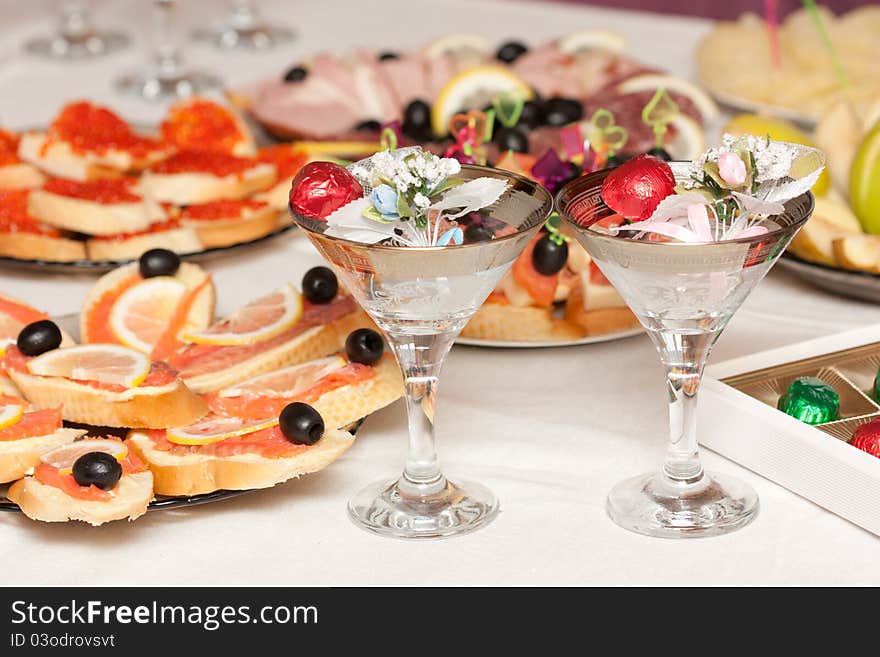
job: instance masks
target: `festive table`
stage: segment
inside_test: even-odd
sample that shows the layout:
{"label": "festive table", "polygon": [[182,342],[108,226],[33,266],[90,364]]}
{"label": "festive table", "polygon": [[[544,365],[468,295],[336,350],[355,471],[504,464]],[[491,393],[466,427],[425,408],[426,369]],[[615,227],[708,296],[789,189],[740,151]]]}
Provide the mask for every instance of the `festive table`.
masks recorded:
{"label": "festive table", "polygon": [[[14,513],[0,516],[0,540],[15,562],[0,579],[3,584],[170,584],[404,585],[625,584],[658,585],[751,584],[880,584],[877,537],[705,449],[705,467],[735,475],[756,487],[763,507],[756,521],[742,531],[720,538],[673,542],[629,534],[605,517],[604,498],[611,486],[624,477],[655,469],[665,444],[666,404],[659,390],[663,372],[646,336],[614,342],[581,347],[533,350],[454,348],[445,370],[441,392],[440,454],[446,474],[473,478],[490,486],[502,502],[502,515],[483,531],[450,540],[418,543],[377,538],[354,527],[346,518],[345,501],[362,486],[380,476],[396,477],[405,449],[406,429],[402,402],[379,412],[366,422],[353,449],[324,473],[220,503],[180,510],[153,512],[133,524],[119,522],[96,529],[76,523],[61,525],[38,524]],[[514,36],[535,43],[580,27],[606,27],[622,32],[639,58],[688,77],[694,73],[693,50],[710,23],[682,18],[541,3],[377,0],[368,5],[342,0],[301,1],[294,3],[265,3],[266,14],[296,27],[299,38],[288,47],[269,53],[224,54],[205,46],[189,46],[185,55],[191,64],[219,71],[232,85],[274,72],[321,47],[342,50],[358,44],[414,46],[435,35],[462,29],[484,32],[496,40]],[[0,124],[19,129],[45,123],[65,100],[83,97],[109,104],[135,121],[155,121],[163,109],[116,96],[111,81],[118,74],[146,64],[150,3],[134,0],[95,3],[100,23],[126,27],[135,47],[90,63],[66,64],[28,58],[18,48],[23,37],[47,29],[52,2],[19,3],[6,12],[0,42]],[[880,307],[825,294],[778,269],[756,289],[719,340],[710,363],[880,321]],[[301,235],[291,234],[244,253],[206,262],[218,286],[221,313],[290,278]],[[59,315],[77,311],[93,277],[33,274],[0,268],[0,289]],[[222,3],[180,2],[180,27],[186,30],[215,17]],[[700,431],[711,431],[713,422],[736,423],[736,417],[713,417],[705,411]]]}

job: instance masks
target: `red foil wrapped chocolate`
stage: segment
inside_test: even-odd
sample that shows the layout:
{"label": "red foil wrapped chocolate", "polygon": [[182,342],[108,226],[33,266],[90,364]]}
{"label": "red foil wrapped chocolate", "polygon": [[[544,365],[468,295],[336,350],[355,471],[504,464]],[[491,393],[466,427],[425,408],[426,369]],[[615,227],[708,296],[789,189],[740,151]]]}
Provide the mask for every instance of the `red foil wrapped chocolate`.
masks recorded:
{"label": "red foil wrapped chocolate", "polygon": [[339,208],[363,196],[363,189],[359,182],[343,167],[334,163],[321,161],[310,163],[304,166],[293,179],[289,199],[291,208],[302,215],[322,220]]}
{"label": "red foil wrapped chocolate", "polygon": [[645,220],[651,216],[659,203],[668,196],[674,193],[675,181],[671,168],[661,159],[648,155],[641,155],[626,162],[612,170],[604,180],[601,190],[601,197],[608,207],[630,220]]}
{"label": "red foil wrapped chocolate", "polygon": [[850,442],[851,445],[868,453],[876,457],[880,458],[880,419],[877,419],[861,425],[856,429]]}

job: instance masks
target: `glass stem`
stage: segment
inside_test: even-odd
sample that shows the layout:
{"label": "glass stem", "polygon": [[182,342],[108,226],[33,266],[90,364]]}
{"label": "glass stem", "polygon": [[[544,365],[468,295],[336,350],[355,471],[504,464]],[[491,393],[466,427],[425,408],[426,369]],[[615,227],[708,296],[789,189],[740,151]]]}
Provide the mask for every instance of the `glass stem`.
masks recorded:
{"label": "glass stem", "polygon": [[397,485],[403,495],[417,497],[427,497],[442,491],[447,484],[441,472],[436,452],[434,428],[435,408],[440,368],[458,332],[447,333],[419,335],[390,335],[390,341],[404,375],[409,432],[409,448],[404,472]]}
{"label": "glass stem", "polygon": [[154,57],[157,69],[157,78],[164,80],[173,80],[178,77],[181,65],[180,51],[174,33],[172,22],[172,16],[174,8],[174,0],[154,0],[155,12],[155,36],[156,42]]}
{"label": "glass stem", "polygon": [[670,438],[663,470],[666,476],[679,485],[694,484],[702,478],[703,472],[698,452],[696,429],[696,411],[699,389],[704,366],[717,334],[708,333],[691,335],[668,333],[654,338],[662,341],[658,345],[662,360],[667,370],[667,385],[669,396],[669,414]]}
{"label": "glass stem", "polygon": [[256,8],[251,0],[233,0],[231,3],[231,19],[230,23],[233,28],[244,31],[254,30],[259,25],[260,21]]}
{"label": "glass stem", "polygon": [[86,8],[83,0],[65,0],[62,5],[62,17],[60,33],[64,38],[74,41],[79,40],[90,31],[91,27],[89,14]]}

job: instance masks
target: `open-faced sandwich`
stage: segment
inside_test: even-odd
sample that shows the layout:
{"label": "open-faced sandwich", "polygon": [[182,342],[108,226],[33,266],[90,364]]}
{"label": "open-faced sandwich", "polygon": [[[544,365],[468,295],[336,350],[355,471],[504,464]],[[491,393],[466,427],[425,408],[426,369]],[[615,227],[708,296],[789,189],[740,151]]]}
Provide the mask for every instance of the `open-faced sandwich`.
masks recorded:
{"label": "open-faced sandwich", "polygon": [[222,489],[260,488],[323,468],[344,452],[353,443],[353,437],[341,429],[397,400],[404,393],[400,371],[391,357],[383,355],[382,337],[370,329],[358,329],[348,337],[344,353],[271,372],[207,395],[211,413],[195,424],[165,430],[133,431],[128,441],[154,472],[156,493],[168,495],[191,495]]}
{"label": "open-faced sandwich", "polygon": [[[600,272],[584,249],[575,242],[567,240],[554,229],[538,233],[519,257],[484,304],[478,310],[462,332],[463,337],[484,340],[522,342],[568,341],[638,327],[638,321],[620,296]],[[473,236],[479,234],[479,226],[468,228]]]}
{"label": "open-faced sandwich", "polygon": [[273,164],[276,169],[276,178],[274,183],[267,189],[255,195],[255,199],[265,201],[274,209],[283,213],[284,218],[289,219],[287,212],[290,192],[291,180],[310,159],[309,155],[295,144],[279,144],[259,149],[256,156],[259,161]]}
{"label": "open-faced sandwich", "polygon": [[29,197],[34,190],[0,190],[0,256],[25,259],[59,261],[66,262],[85,259],[85,250],[83,242],[73,239],[70,233],[43,222],[29,212]]}
{"label": "open-faced sandwich", "polygon": [[176,254],[165,249],[153,249],[141,255],[138,262],[120,267],[101,277],[86,296],[80,316],[80,335],[83,343],[121,344],[149,355],[155,360],[164,360],[182,345],[181,334],[206,329],[213,320],[215,301],[215,289],[211,276],[196,264],[182,263]]}
{"label": "open-faced sandwich", "polygon": [[178,150],[206,150],[223,152],[238,156],[249,157],[254,155],[256,151],[253,135],[243,120],[234,110],[202,97],[194,97],[178,102],[171,106],[160,128],[163,141]]}
{"label": "open-faced sandwich", "polygon": [[91,235],[115,235],[146,230],[154,223],[166,220],[167,216],[161,205],[140,195],[137,190],[137,179],[129,177],[80,181],[57,178],[49,180],[42,188],[31,191],[28,203],[28,210],[32,215],[45,223],[59,228]]}
{"label": "open-faced sandwich", "polygon": [[116,344],[91,344],[60,348],[61,332],[51,321],[41,321],[24,327],[16,345],[8,347],[3,360],[6,371],[23,396],[37,409],[62,407],[62,419],[72,422],[107,427],[171,427],[195,421],[202,417],[208,409],[204,400],[187,388],[174,369],[161,361],[153,361],[142,352]]}
{"label": "open-faced sandwich", "polygon": [[8,498],[19,505],[24,514],[33,519],[47,522],[82,521],[96,526],[110,521],[124,519],[134,520],[146,512],[148,504],[153,498],[153,476],[142,461],[130,451],[125,443],[115,438],[89,438],[56,448],[42,455],[34,468],[34,472],[13,484],[7,494]]}
{"label": "open-faced sandwich", "polygon": [[206,248],[220,247],[256,239],[270,232],[278,226],[278,210],[269,205],[266,201],[249,199],[245,200],[225,200],[189,205],[181,210],[180,219],[182,226],[195,232],[201,244]]}
{"label": "open-faced sandwich", "polygon": [[182,378],[192,390],[201,393],[219,390],[266,372],[333,354],[341,349],[349,333],[358,328],[370,328],[372,324],[350,295],[340,290],[335,275],[326,267],[315,267],[303,277],[302,294],[289,284],[250,302],[231,315],[200,331],[192,331],[180,335],[185,344],[168,358],[169,364],[178,370]]}
{"label": "open-faced sandwich", "polygon": [[0,128],[0,190],[19,189],[29,189],[39,187],[45,182],[46,178],[38,168],[29,163],[23,162],[18,155],[20,136]]}
{"label": "open-faced sandwich", "polygon": [[159,140],[137,134],[127,123],[110,110],[85,101],[77,101],[65,106],[44,132],[28,132],[21,137],[18,153],[22,160],[33,164],[53,176],[82,181],[110,177],[118,177],[127,172],[139,171],[165,157],[169,150]]}
{"label": "open-faced sandwich", "polygon": [[169,209],[175,218],[150,224],[148,228],[138,231],[99,236],[93,236],[86,241],[86,254],[91,261],[119,261],[136,260],[145,252],[154,249],[163,248],[178,254],[189,254],[199,252],[204,248],[195,230],[191,227],[182,225],[177,211]]}
{"label": "open-faced sandwich", "polygon": [[0,395],[0,483],[18,480],[38,464],[43,454],[60,446],[72,442],[86,432],[82,430],[62,427],[62,416],[60,407],[38,410],[32,409],[25,400],[14,396]]}

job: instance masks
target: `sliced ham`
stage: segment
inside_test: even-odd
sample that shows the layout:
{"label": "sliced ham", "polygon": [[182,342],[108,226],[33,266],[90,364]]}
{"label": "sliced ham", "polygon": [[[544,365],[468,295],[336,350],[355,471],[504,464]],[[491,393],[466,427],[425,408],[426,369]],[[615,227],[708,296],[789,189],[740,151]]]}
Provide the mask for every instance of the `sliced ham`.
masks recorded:
{"label": "sliced ham", "polygon": [[433,101],[446,83],[456,72],[456,67],[454,59],[449,55],[444,55],[426,60],[427,83],[430,96],[428,100]]}
{"label": "sliced ham", "polygon": [[382,123],[391,121],[401,117],[403,106],[393,88],[384,74],[377,56],[374,51],[360,50],[345,59],[345,63],[350,69],[354,84],[354,90],[361,102],[365,116],[365,120],[376,120]]}
{"label": "sliced ham", "polygon": [[543,97],[552,97],[556,96],[572,98],[581,98],[580,84],[573,68],[571,55],[559,51],[555,44],[546,44],[535,48],[517,58],[511,66],[512,70]]}
{"label": "sliced ham", "polygon": [[429,82],[426,59],[420,54],[416,53],[401,54],[400,59],[389,59],[379,63],[379,68],[387,83],[392,90],[401,108],[405,108],[410,103],[415,100],[421,100],[430,103],[433,98],[433,94]]}

